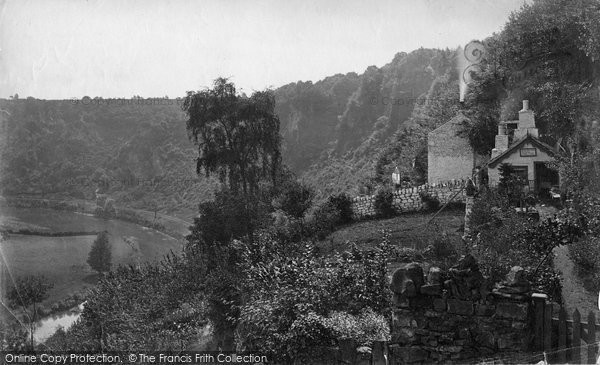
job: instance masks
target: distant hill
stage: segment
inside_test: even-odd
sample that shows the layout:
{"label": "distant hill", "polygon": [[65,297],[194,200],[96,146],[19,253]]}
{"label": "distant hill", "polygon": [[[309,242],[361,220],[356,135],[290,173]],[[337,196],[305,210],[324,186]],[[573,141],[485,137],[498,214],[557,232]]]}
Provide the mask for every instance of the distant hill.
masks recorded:
{"label": "distant hill", "polygon": [[[42,197],[57,197],[92,198],[97,187],[104,189],[121,204],[147,209],[153,199],[163,211],[185,211],[188,216],[195,211],[198,202],[210,198],[216,182],[195,174],[195,148],[187,137],[184,115],[176,99],[130,99],[39,100],[28,98],[13,100],[0,100],[0,108],[8,112],[2,125],[4,137],[1,152],[1,171],[0,184],[3,194]],[[362,74],[335,75],[313,84],[309,82],[292,83],[274,90],[277,102],[276,111],[280,118],[285,162],[323,195],[334,191],[355,190],[360,180],[372,177],[378,157],[409,124],[415,113],[415,105],[427,104],[427,97],[436,91],[436,84],[449,82],[453,62],[451,51],[421,49],[408,54],[399,52],[389,64],[379,68],[371,66]],[[396,157],[408,166],[421,149]]]}
{"label": "distant hill", "polygon": [[[276,109],[281,121],[281,130],[284,141],[284,161],[306,181],[317,189],[321,196],[340,191],[358,192],[360,186],[375,184],[390,175],[396,165],[400,167],[407,177],[419,181],[423,180],[426,167],[414,169],[415,160],[427,153],[423,139],[426,134],[455,113],[458,107],[458,88],[453,50],[420,49],[410,53],[398,53],[390,63],[380,68],[371,65],[361,76],[355,73],[332,76],[318,82],[299,82],[286,85],[275,90],[277,104]],[[444,105],[446,109],[442,111],[437,110],[439,105]],[[430,115],[434,108],[439,115]]]}
{"label": "distant hill", "polygon": [[96,188],[106,189],[118,203],[139,208],[148,208],[153,200],[157,202],[160,210],[167,211],[185,211],[188,216],[196,209],[198,201],[211,198],[214,182],[195,175],[194,165],[195,149],[187,137],[183,113],[175,100],[162,100],[154,104],[147,104],[142,100],[130,100],[126,103],[117,100],[75,101],[49,101],[30,98],[21,100],[0,100],[0,108],[10,113],[2,125],[3,140],[0,158],[1,162],[0,186],[3,194],[37,197],[54,197],[93,198]]}
{"label": "distant hill", "polygon": [[[28,100],[0,100],[3,121],[0,136],[0,184],[2,194],[91,198],[97,186],[105,188],[118,203],[140,208],[151,207],[156,200],[161,211],[193,216],[199,202],[210,198],[216,182],[195,174],[195,148],[187,137],[183,112],[174,99],[146,99],[116,100],[88,99],[84,102]],[[318,192],[319,199],[341,190],[353,194],[389,182],[392,171],[398,166],[403,177],[415,184],[425,182],[427,172],[427,133],[451,119],[459,110],[459,77],[456,68],[458,52],[453,50],[419,49],[409,53],[399,53],[383,67],[370,66],[362,73],[337,74],[316,82],[296,82],[275,89],[276,107],[281,123],[284,162]],[[550,143],[584,147],[596,138],[597,117],[600,113],[599,74],[600,8],[594,0],[582,0],[583,13],[566,0],[539,0],[525,6],[509,18],[503,31],[481,41],[486,53],[466,94],[464,113],[471,119],[464,129],[474,147],[483,154],[492,148],[499,120],[514,119],[523,99],[529,99],[543,138]]]}

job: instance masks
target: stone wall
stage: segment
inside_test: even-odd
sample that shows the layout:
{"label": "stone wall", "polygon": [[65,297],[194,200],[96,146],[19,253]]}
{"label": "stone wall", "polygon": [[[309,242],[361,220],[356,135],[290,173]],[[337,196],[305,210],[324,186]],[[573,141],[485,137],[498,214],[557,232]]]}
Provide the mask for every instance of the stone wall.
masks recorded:
{"label": "stone wall", "polygon": [[[422,197],[424,194],[437,199],[442,205],[450,200],[452,196],[461,190],[466,183],[463,179],[435,184],[426,184],[418,187],[399,189],[393,192],[394,199],[393,202],[394,207],[398,213],[415,212],[426,209],[426,205]],[[361,196],[353,198],[353,216],[355,220],[367,219],[376,215],[374,207],[375,195]],[[464,189],[452,201],[457,202],[464,203],[466,198]]]}
{"label": "stone wall", "polygon": [[393,300],[391,327],[392,338],[388,345],[389,356],[397,363],[439,363],[462,362],[467,360],[495,357],[504,353],[512,353],[528,350],[531,335],[530,306],[530,285],[524,278],[524,270],[518,267],[513,268],[504,282],[492,286],[479,271],[477,264],[472,256],[465,256],[457,265],[446,272],[434,267],[430,268],[425,278],[421,265],[414,263],[399,269],[393,274],[391,285]]}
{"label": "stone wall", "polygon": [[311,363],[316,364],[373,365],[404,364],[445,364],[478,363],[487,360],[530,357],[534,330],[532,294],[523,268],[513,267],[503,282],[493,284],[482,275],[474,258],[468,255],[459,260],[458,264],[446,271],[431,266],[425,276],[422,265],[415,263],[408,264],[393,273],[390,288],[393,294],[390,316],[391,339],[387,341],[375,341],[372,346],[360,346],[352,339],[340,339],[338,346],[318,348]]}

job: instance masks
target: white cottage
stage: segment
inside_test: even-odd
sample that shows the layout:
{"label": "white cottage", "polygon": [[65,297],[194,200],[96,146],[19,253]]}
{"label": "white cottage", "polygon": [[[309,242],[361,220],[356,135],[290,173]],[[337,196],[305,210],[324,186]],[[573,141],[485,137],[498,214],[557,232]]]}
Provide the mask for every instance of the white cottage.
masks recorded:
{"label": "white cottage", "polygon": [[512,165],[516,173],[528,182],[530,189],[538,193],[546,193],[554,186],[559,185],[559,177],[558,172],[550,167],[549,163],[555,160],[556,150],[539,139],[539,131],[535,124],[534,112],[530,110],[528,100],[523,100],[523,109],[519,111],[519,119],[514,121],[505,121],[500,123],[498,127],[498,134],[495,140],[495,147],[492,151],[491,159],[488,163],[488,171],[489,181],[492,186],[500,181],[499,166],[504,163],[508,163]]}

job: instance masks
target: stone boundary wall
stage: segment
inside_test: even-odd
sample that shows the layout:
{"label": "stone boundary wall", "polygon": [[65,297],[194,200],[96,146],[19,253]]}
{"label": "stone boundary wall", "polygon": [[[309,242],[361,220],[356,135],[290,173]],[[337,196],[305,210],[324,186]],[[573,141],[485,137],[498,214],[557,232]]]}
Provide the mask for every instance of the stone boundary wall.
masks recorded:
{"label": "stone boundary wall", "polygon": [[525,276],[525,271],[519,267],[513,267],[503,282],[493,284],[483,276],[473,255],[461,257],[457,265],[445,271],[431,266],[426,274],[419,263],[406,264],[393,273],[390,285],[393,297],[389,320],[391,338],[387,341],[377,341],[371,346],[360,347],[352,340],[340,339],[337,347],[320,347],[315,364],[375,365],[400,364],[448,364],[473,363],[502,358],[519,358],[525,355],[530,356],[534,330],[534,316],[531,287]]}
{"label": "stone boundary wall", "polygon": [[469,255],[462,258],[457,265],[445,272],[435,267],[430,268],[425,278],[421,265],[415,263],[409,264],[394,273],[390,287],[393,293],[393,300],[391,330],[391,340],[388,346],[390,357],[395,359],[397,363],[438,363],[463,362],[467,360],[487,358],[502,354],[528,350],[532,333],[530,284],[525,278],[525,271],[519,267],[513,267],[503,282],[492,285],[480,272],[474,258]]}
{"label": "stone boundary wall", "polygon": [[[421,196],[425,194],[436,199],[443,205],[448,202],[453,195],[462,189],[466,184],[466,180],[455,180],[446,182],[434,184],[427,184],[416,187],[408,188],[403,188],[393,191],[393,205],[398,213],[415,212],[426,209],[426,205]],[[367,219],[375,216],[376,214],[374,207],[375,195],[361,196],[353,198],[352,208],[353,212],[353,219],[358,220]],[[464,190],[456,196],[453,201],[463,203],[466,201],[466,194]]]}

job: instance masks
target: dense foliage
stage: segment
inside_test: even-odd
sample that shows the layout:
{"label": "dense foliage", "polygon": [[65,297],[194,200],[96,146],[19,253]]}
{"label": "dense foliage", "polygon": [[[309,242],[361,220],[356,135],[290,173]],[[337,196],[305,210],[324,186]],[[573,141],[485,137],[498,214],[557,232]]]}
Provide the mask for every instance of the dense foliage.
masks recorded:
{"label": "dense foliage", "polygon": [[393,205],[394,198],[392,189],[386,188],[382,188],[375,194],[375,198],[373,204],[376,215],[380,218],[388,218],[393,216],[397,214],[396,210]]}
{"label": "dense foliage", "polygon": [[245,274],[244,285],[245,301],[241,308],[240,323],[237,333],[239,343],[247,350],[261,351],[269,354],[279,361],[307,359],[322,346],[335,345],[339,337],[354,337],[359,343],[368,344],[374,340],[385,340],[390,332],[386,320],[378,314],[388,308],[390,296],[387,281],[387,262],[391,247],[387,239],[367,252],[353,248],[350,252],[340,253],[328,258],[319,256],[311,243],[297,243],[292,250],[266,234],[261,236],[253,243],[237,242],[242,257],[241,266]]}
{"label": "dense foliage", "polygon": [[174,211],[188,217],[195,210],[197,202],[210,199],[215,182],[197,176],[189,167],[193,162],[193,144],[188,141],[178,99],[136,99],[126,100],[108,99],[62,100],[50,101],[30,98],[14,100],[0,100],[3,132],[0,147],[0,185],[3,195],[20,195],[35,198],[80,199],[95,199],[95,192],[99,187],[112,198],[117,205],[155,210],[149,202],[155,202],[159,211],[170,213]]}
{"label": "dense foliage", "polygon": [[280,149],[279,120],[274,111],[275,101],[271,91],[255,92],[249,97],[237,93],[234,84],[220,77],[214,83],[213,88],[195,92],[188,92],[182,106],[188,117],[186,123],[188,132],[198,147],[197,172],[205,171],[207,177],[211,174],[216,174],[223,183],[227,183],[230,190],[236,193],[241,189],[246,195],[258,189],[259,182],[267,175],[274,180],[280,166]]}
{"label": "dense foliage", "polygon": [[600,234],[599,224],[600,220],[600,167],[598,163],[600,155],[600,146],[596,129],[592,129],[590,134],[594,143],[584,150],[577,151],[569,158],[565,158],[559,161],[558,165],[561,172],[563,191],[570,200],[569,208],[566,213],[570,219],[579,221],[583,232],[583,237],[576,243],[569,246],[569,252],[571,257],[576,264],[579,272],[583,278],[586,285],[590,290],[596,291],[600,290],[600,248],[599,244]]}
{"label": "dense foliage", "polygon": [[578,221],[563,216],[543,221],[539,223],[516,212],[506,195],[493,191],[485,191],[479,195],[475,201],[471,215],[471,222],[475,239],[470,249],[478,260],[483,272],[494,281],[499,281],[507,274],[511,267],[517,265],[522,267],[526,270],[528,278],[536,289],[548,294],[557,301],[561,300],[561,288],[559,275],[554,271],[552,264],[552,250],[559,245],[570,244],[578,239],[582,232]]}
{"label": "dense foliage", "polygon": [[599,100],[597,93],[593,92],[599,70],[597,48],[590,45],[598,38],[598,27],[594,25],[600,21],[600,8],[595,0],[582,0],[575,3],[565,0],[537,0],[523,5],[521,9],[511,15],[502,32],[494,35],[483,41],[485,54],[480,64],[474,70],[466,99],[468,113],[472,120],[468,133],[472,146],[479,152],[489,152],[493,146],[493,138],[498,120],[516,120],[522,98],[530,100],[530,106],[536,113],[536,123],[546,142],[557,143],[568,149],[567,141],[588,127],[594,115],[598,112]]}
{"label": "dense foliage", "polygon": [[193,272],[183,259],[171,255],[158,264],[139,267],[120,267],[103,277],[89,294],[85,308],[80,320],[66,332],[60,331],[47,341],[46,345],[55,350],[103,351],[131,351],[163,349],[168,350],[182,350],[195,340],[206,321],[198,295],[200,283],[196,281]]}
{"label": "dense foliage", "polygon": [[[13,307],[21,306],[25,313],[29,327],[29,349],[34,349],[34,337],[33,333],[38,319],[38,312],[36,306],[48,297],[48,292],[54,285],[45,277],[41,275],[30,275],[17,278],[7,293],[7,298]],[[21,334],[17,332],[17,340]]]}

